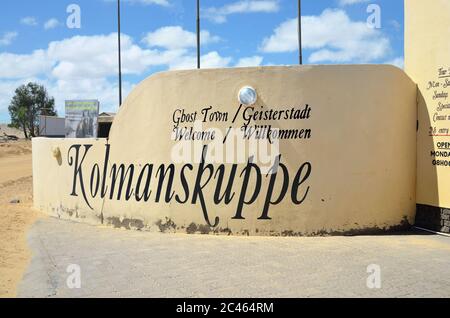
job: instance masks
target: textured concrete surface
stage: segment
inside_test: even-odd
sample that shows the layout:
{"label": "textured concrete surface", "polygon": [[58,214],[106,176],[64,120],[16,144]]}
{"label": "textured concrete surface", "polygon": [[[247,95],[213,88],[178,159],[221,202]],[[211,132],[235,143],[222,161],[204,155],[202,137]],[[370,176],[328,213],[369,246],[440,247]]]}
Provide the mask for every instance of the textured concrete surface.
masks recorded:
{"label": "textured concrete surface", "polygon": [[[29,240],[34,256],[19,287],[19,297],[415,297],[450,297],[450,238],[431,235],[406,235],[402,236],[303,238],[259,237],[225,237],[173,234],[145,233],[97,227],[49,218],[39,220],[33,227],[29,235]],[[381,270],[381,289],[371,289],[367,287],[367,267],[372,264],[379,265]],[[70,289],[67,284],[68,274],[67,269],[71,264],[80,265],[81,289]]]}

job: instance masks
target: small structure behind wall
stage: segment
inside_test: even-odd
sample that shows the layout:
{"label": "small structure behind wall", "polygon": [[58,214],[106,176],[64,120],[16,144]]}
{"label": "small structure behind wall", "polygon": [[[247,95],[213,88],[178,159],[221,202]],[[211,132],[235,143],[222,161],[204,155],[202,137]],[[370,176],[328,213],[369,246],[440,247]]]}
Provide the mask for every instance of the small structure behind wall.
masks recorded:
{"label": "small structure behind wall", "polygon": [[47,116],[41,115],[39,118],[39,136],[44,137],[58,138],[66,136],[65,135],[65,118],[62,118],[54,116]]}
{"label": "small structure behind wall", "polygon": [[101,138],[108,138],[109,134],[114,118],[116,114],[114,113],[113,113],[104,112],[99,115],[98,122],[98,137]]}

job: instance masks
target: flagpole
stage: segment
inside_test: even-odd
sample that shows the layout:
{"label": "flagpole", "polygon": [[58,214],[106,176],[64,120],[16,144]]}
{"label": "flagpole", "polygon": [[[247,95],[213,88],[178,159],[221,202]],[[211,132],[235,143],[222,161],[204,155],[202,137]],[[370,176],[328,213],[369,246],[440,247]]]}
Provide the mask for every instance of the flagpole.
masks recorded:
{"label": "flagpole", "polygon": [[301,65],[303,64],[302,45],[302,32],[301,13],[301,0],[298,0],[298,39],[299,57],[299,64]]}
{"label": "flagpole", "polygon": [[201,55],[200,48],[201,43],[200,42],[200,0],[197,0],[197,21],[196,19],[197,28],[196,26],[197,32],[197,69],[199,69],[201,68],[200,55]]}
{"label": "flagpole", "polygon": [[117,6],[118,26],[118,51],[119,81],[119,106],[121,106],[122,102],[122,67],[121,65],[122,63],[121,58],[122,60],[121,53],[121,17],[120,12],[121,14],[120,4],[120,0],[117,0]]}

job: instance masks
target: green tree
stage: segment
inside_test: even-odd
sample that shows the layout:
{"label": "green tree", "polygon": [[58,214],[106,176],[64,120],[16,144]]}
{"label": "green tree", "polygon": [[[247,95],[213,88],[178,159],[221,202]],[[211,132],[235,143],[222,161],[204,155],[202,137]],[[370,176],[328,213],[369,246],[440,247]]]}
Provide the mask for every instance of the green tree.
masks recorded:
{"label": "green tree", "polygon": [[49,97],[47,91],[44,86],[31,82],[26,85],[22,85],[15,90],[15,95],[12,99],[8,109],[11,117],[11,122],[10,126],[15,128],[22,129],[26,138],[31,138],[36,136],[38,132],[39,119],[39,115],[56,116],[57,114],[55,108],[55,101],[53,97]]}

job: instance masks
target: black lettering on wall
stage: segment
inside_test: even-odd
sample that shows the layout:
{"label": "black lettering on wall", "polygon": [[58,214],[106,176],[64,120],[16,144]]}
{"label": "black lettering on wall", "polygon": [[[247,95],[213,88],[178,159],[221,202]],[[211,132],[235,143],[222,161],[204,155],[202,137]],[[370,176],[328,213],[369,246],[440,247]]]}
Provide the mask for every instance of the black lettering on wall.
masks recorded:
{"label": "black lettering on wall", "polygon": [[[253,156],[249,158],[246,168],[241,172],[240,178],[244,173],[244,179],[243,181],[237,208],[236,213],[233,219],[246,219],[242,215],[242,210],[244,205],[248,205],[255,202],[260,192],[262,180],[260,167],[253,163],[254,158]],[[255,187],[252,195],[249,201],[246,201],[246,194],[248,187],[252,169],[254,168],[256,177]]]}
{"label": "black lettering on wall", "polygon": [[[153,165],[147,164],[142,168],[142,169],[139,175],[138,180],[136,186],[135,195],[137,203],[138,202],[142,201],[143,198],[145,203],[146,202],[150,199],[151,191],[150,189],[152,173],[153,169]],[[142,182],[144,178],[145,175],[145,185],[142,194],[140,193]]]}
{"label": "black lettering on wall", "polygon": [[168,203],[171,201],[175,193],[172,189],[175,171],[175,165],[171,164],[166,168],[168,169],[165,169],[165,165],[161,165],[158,170],[156,174],[157,178],[159,174],[159,181],[158,185],[156,198],[155,202],[159,202],[162,190],[164,183],[165,178],[166,180],[166,176],[169,172],[169,179],[167,183],[167,186],[165,198],[165,202]]}
{"label": "black lettering on wall", "polygon": [[220,165],[215,174],[214,178],[217,179],[217,183],[214,196],[214,204],[220,204],[223,200],[226,205],[230,204],[233,199],[235,195],[235,192],[232,192],[232,189],[237,169],[237,165],[235,163],[232,167],[226,188],[222,196],[220,193],[222,187],[225,171],[225,165]]}
{"label": "black lettering on wall", "polygon": [[[219,223],[219,217],[216,217],[214,224],[211,224],[203,194],[203,190],[207,185],[212,178],[214,169],[213,165],[209,164],[205,166],[205,159],[208,147],[209,146],[204,146],[200,163],[194,189],[192,200],[192,204],[196,204],[199,198],[205,221],[211,227],[216,227]],[[208,178],[206,182],[202,185],[202,179],[203,175],[206,170],[210,171],[209,172]]]}
{"label": "black lettering on wall", "polygon": [[108,190],[108,188],[106,184],[106,180],[108,173],[108,166],[110,151],[110,146],[108,143],[106,146],[104,161],[103,177],[102,182],[101,197],[102,199],[105,198]]}
{"label": "black lettering on wall", "polygon": [[117,194],[117,200],[121,200],[122,192],[127,176],[128,180],[125,198],[127,202],[132,196],[134,191],[132,187],[132,183],[134,171],[134,165],[132,164],[126,169],[124,164],[119,165],[119,169],[115,163],[111,168],[111,173],[110,175],[111,179],[111,183],[110,200],[112,200],[114,195],[116,183],[120,173],[119,184]]}
{"label": "black lettering on wall", "polygon": [[188,169],[192,171],[193,171],[194,167],[190,164],[185,164],[181,170],[181,180],[182,186],[185,196],[186,197],[182,200],[178,194],[175,197],[175,198],[178,203],[185,204],[189,199],[189,185],[186,178],[185,170]]}
{"label": "black lettering on wall", "polygon": [[[90,150],[93,145],[84,145],[78,144],[70,147],[68,151],[68,165],[73,168],[71,196],[77,196],[81,193],[89,208],[93,209],[89,200],[98,197],[100,192],[103,199],[107,196],[111,200],[129,200],[134,197],[137,202],[149,202],[152,192],[152,185],[155,184],[156,195],[154,201],[159,203],[163,194],[165,203],[170,203],[174,198],[178,204],[185,204],[191,200],[191,204],[200,204],[205,222],[211,227],[216,227],[220,223],[217,215],[211,223],[204,192],[207,188],[209,193],[214,191],[211,199],[215,206],[222,204],[228,205],[237,200],[236,210],[232,219],[239,220],[244,220],[244,207],[251,205],[257,201],[261,194],[266,193],[262,201],[264,205],[259,220],[271,220],[269,213],[271,206],[279,204],[285,200],[289,190],[290,182],[289,170],[282,162],[282,155],[278,156],[264,179],[260,168],[254,161],[254,157],[249,158],[246,165],[236,179],[239,165],[235,164],[229,166],[224,164],[216,166],[205,162],[208,146],[204,146],[199,165],[185,164],[179,172],[174,164],[167,165],[163,164],[159,165],[157,171],[154,164],[137,165],[131,164],[109,164],[110,145],[106,145],[103,166],[99,163],[93,163],[91,167],[85,167]],[[290,198],[294,204],[299,205],[305,201],[311,188],[307,183],[311,175],[312,167],[311,162],[305,162],[299,168],[292,182]],[[182,190],[178,193],[172,188],[177,177],[180,181]],[[233,190],[237,180],[240,184],[240,191],[238,195]],[[267,190],[262,191],[263,179],[266,180]],[[188,177],[190,173],[195,183],[191,185]],[[89,189],[86,189],[84,176],[88,182]],[[87,177],[84,173],[91,173]],[[154,184],[153,178],[157,179]]]}
{"label": "black lettering on wall", "polygon": [[[279,155],[276,160],[274,164],[271,168],[266,176],[267,178],[270,173],[270,180],[263,210],[262,215],[258,218],[261,220],[272,220],[268,215],[270,205],[276,205],[282,202],[287,192],[289,185],[289,173],[287,167],[281,163],[281,155]],[[283,172],[283,181],[282,188],[278,197],[275,201],[272,201],[272,197],[276,180],[278,173],[280,167]]]}
{"label": "black lettering on wall", "polygon": [[[100,181],[100,169],[98,164],[94,164],[94,165],[91,172],[90,181],[90,189],[91,197],[94,198],[96,197],[99,189]],[[94,184],[95,181],[95,186]]]}
{"label": "black lettering on wall", "polygon": [[[310,188],[309,185],[307,188],[302,199],[298,200],[298,190],[301,185],[308,179],[311,173],[312,167],[311,163],[307,162],[306,161],[299,169],[294,179],[294,182],[292,186],[291,198],[293,203],[299,205],[303,203],[306,198]],[[304,169],[306,169],[305,175],[301,178]]]}
{"label": "black lettering on wall", "polygon": [[[88,152],[93,145],[84,145],[85,151],[81,161],[79,161],[79,157],[80,149],[82,145],[78,144],[70,147],[68,151],[68,162],[69,166],[74,166],[73,180],[73,184],[71,196],[78,196],[76,191],[77,187],[77,179],[79,182],[81,191],[84,199],[89,208],[93,210],[93,209],[88,200],[86,195],[83,177],[83,173],[82,169],[84,161]],[[71,154],[71,150],[75,150],[75,159]]]}

